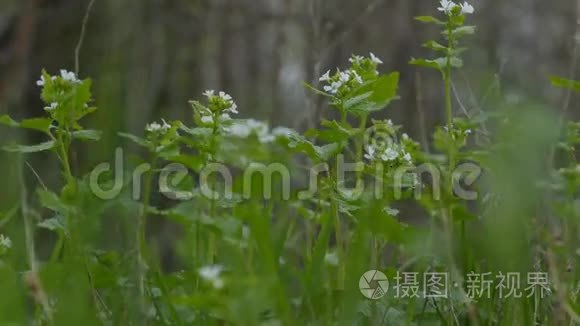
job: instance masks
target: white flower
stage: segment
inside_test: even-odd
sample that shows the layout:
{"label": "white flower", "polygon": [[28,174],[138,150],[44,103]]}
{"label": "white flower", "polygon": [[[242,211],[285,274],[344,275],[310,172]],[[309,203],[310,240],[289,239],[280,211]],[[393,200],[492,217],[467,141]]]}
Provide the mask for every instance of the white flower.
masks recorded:
{"label": "white flower", "polygon": [[274,141],[275,141],[276,137],[274,135],[270,134],[265,134],[267,135],[260,135],[259,137],[259,141],[262,143],[270,143]]}
{"label": "white flower", "polygon": [[334,82],[330,85],[324,86],[324,90],[329,93],[334,94],[336,94],[342,86],[343,85],[342,82],[338,81],[336,82]]}
{"label": "white flower", "polygon": [[162,124],[160,124],[156,122],[151,123],[147,125],[146,126],[146,131],[151,132],[160,132],[164,133],[168,131],[171,127],[163,118],[162,120]]}
{"label": "white flower", "polygon": [[224,100],[227,101],[231,101],[232,99],[232,97],[228,94],[222,91],[219,92],[219,97]]}
{"label": "white flower", "polygon": [[49,111],[51,111],[57,108],[58,107],[58,103],[54,102],[52,103],[48,106],[44,108],[44,110]]}
{"label": "white flower", "polygon": [[402,134],[402,139],[406,141],[407,140],[409,140],[409,136],[405,133]]}
{"label": "white flower", "polygon": [[331,77],[330,76],[330,70],[328,70],[324,75],[319,78],[319,81],[329,81]]}
{"label": "white flower", "polygon": [[272,130],[272,134],[277,137],[289,137],[297,133],[295,132],[297,131],[286,127],[281,126],[277,127]]}
{"label": "white flower", "polygon": [[371,52],[370,55],[371,61],[377,64],[383,64],[383,61],[379,58],[376,56],[375,55],[375,54]]}
{"label": "white flower", "polygon": [[252,130],[247,124],[236,122],[227,128],[227,131],[230,135],[241,138],[246,138],[251,134]]}
{"label": "white flower", "polygon": [[[39,86],[44,86],[46,81],[43,75],[41,75],[40,79],[35,83]],[[51,79],[52,80],[54,81],[56,78],[56,76],[52,76]]]}
{"label": "white flower", "polygon": [[356,71],[352,70],[352,74],[354,78],[355,81],[360,84],[363,84],[363,80],[359,74],[358,76],[358,73]]}
{"label": "white flower", "polygon": [[447,15],[450,15],[452,10],[458,5],[453,2],[454,1],[445,0],[441,0],[440,3],[441,7],[438,8],[439,11],[443,12]]}
{"label": "white flower", "polygon": [[229,114],[225,113],[224,113],[220,115],[219,120],[221,122],[223,122],[231,120],[231,118]]}
{"label": "white flower", "polygon": [[222,280],[220,276],[223,270],[223,266],[219,265],[210,265],[201,267],[198,271],[200,277],[204,280],[212,283],[213,287],[217,289],[221,289],[224,285],[224,281]]}
{"label": "white flower", "polygon": [[376,148],[372,146],[367,146],[366,149],[366,155],[365,153],[364,157],[369,160],[373,160],[375,158]]}
{"label": "white flower", "polygon": [[10,239],[10,238],[7,237],[1,234],[0,235],[0,247],[2,247],[5,249],[9,249],[12,247],[12,243]]}
{"label": "white flower", "polygon": [[405,153],[403,157],[404,160],[410,163],[412,160],[412,158],[410,154],[409,153]]}
{"label": "white flower", "polygon": [[44,76],[41,76],[39,80],[36,83],[37,85],[42,87],[43,86],[45,85],[45,81]]}
{"label": "white flower", "polygon": [[154,123],[149,124],[146,126],[146,130],[150,132],[155,132],[161,130],[162,126],[158,123],[156,122],[152,122]]}
{"label": "white flower", "polygon": [[201,117],[201,122],[205,124],[212,124],[214,121],[213,117],[210,115],[206,115]]}
{"label": "white flower", "polygon": [[389,119],[387,120],[386,121],[388,127],[393,127],[394,124],[393,124],[392,120]]}
{"label": "white flower", "polygon": [[215,96],[215,91],[213,90],[207,90],[202,94],[208,98]]}
{"label": "white flower", "polygon": [[231,106],[227,109],[223,111],[225,112],[235,114],[236,114],[240,113],[237,110],[237,105],[236,103],[232,101],[231,104]]}
{"label": "white flower", "polygon": [[472,130],[471,129],[467,129],[466,131],[465,129],[465,134],[468,135],[472,134]]}
{"label": "white flower", "polygon": [[80,83],[81,81],[79,80],[74,72],[70,72],[66,70],[62,69],[61,71],[60,69],[61,76],[63,80],[73,83]]}
{"label": "white flower", "polygon": [[352,56],[349,60],[349,62],[354,63],[358,63],[364,59],[364,57],[357,55],[352,55]]}
{"label": "white flower", "polygon": [[339,80],[344,83],[348,82],[350,79],[350,75],[348,71],[344,71],[346,72],[340,72]]}
{"label": "white flower", "polygon": [[338,255],[334,252],[330,253],[326,253],[324,259],[326,264],[333,266],[338,266],[339,264],[339,259]]}
{"label": "white flower", "polygon": [[398,215],[400,211],[397,209],[389,207],[386,207],[384,210],[384,212],[392,216],[398,216]]}
{"label": "white flower", "polygon": [[389,148],[385,150],[385,152],[381,155],[381,159],[384,161],[392,161],[398,158],[399,154],[396,150],[392,148]]}
{"label": "white flower", "polygon": [[475,11],[473,6],[466,2],[465,1],[462,5],[461,3],[461,13],[464,14],[473,14],[474,12]]}

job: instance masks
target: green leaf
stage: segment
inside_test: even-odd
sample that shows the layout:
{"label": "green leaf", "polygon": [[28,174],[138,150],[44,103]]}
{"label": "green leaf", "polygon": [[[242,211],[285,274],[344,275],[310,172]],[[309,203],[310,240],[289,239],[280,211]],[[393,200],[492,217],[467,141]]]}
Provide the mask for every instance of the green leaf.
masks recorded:
{"label": "green leaf", "polygon": [[0,123],[9,126],[9,127],[22,128],[40,131],[46,133],[48,133],[52,120],[47,118],[34,118],[22,120],[20,123],[14,120],[7,115],[2,115],[0,118]]}
{"label": "green leaf", "polygon": [[423,47],[436,51],[438,51],[442,52],[447,51],[447,47],[442,45],[439,43],[433,40],[431,40],[423,44]]}
{"label": "green leaf", "polygon": [[46,208],[58,213],[65,214],[69,210],[66,204],[64,204],[61,200],[55,193],[42,189],[37,189],[37,193],[39,197],[41,205]]}
{"label": "green leaf", "polygon": [[472,221],[477,220],[477,216],[472,213],[463,205],[455,204],[456,205],[452,205],[453,217],[456,221]]}
{"label": "green leaf", "polygon": [[65,226],[63,217],[60,215],[58,215],[52,218],[46,219],[37,224],[37,227],[47,229],[53,231],[61,231],[66,232],[66,228]]}
{"label": "green leaf", "polygon": [[308,89],[309,89],[315,93],[319,95],[325,96],[328,97],[333,97],[333,96],[316,88],[313,86],[305,82],[304,81],[303,86]]}
{"label": "green leaf", "polygon": [[329,129],[319,130],[315,129],[315,133],[317,138],[325,142],[339,142],[348,140],[351,137],[356,134],[356,130],[352,129],[352,127],[346,123],[341,123],[335,120],[323,120],[321,125]]}
{"label": "green leaf", "polygon": [[174,162],[182,164],[191,169],[198,172],[202,170],[205,165],[205,161],[204,161],[203,157],[199,156],[185,155],[178,155],[176,156],[168,157],[168,160]]}
{"label": "green leaf", "polygon": [[397,95],[399,76],[398,71],[385,76],[382,76],[374,81],[364,85],[355,91],[355,93],[351,95],[351,99],[345,102],[344,105],[345,110],[357,114],[368,114],[372,112],[381,110],[389,104],[393,100],[398,98]]}
{"label": "green leaf", "polygon": [[89,140],[96,141],[100,140],[102,133],[101,131],[95,130],[80,130],[72,133],[72,137],[75,139],[82,140]]}
{"label": "green leaf", "polygon": [[151,147],[151,143],[147,140],[131,134],[119,132],[118,134],[119,136],[130,140],[139,145],[144,147],[149,148]]}
{"label": "green leaf", "polygon": [[352,111],[352,109],[369,101],[367,100],[372,96],[372,92],[365,92],[365,93],[358,95],[350,97],[346,100],[343,104],[344,109],[348,111]]}
{"label": "green leaf", "polygon": [[457,57],[452,57],[450,61],[451,66],[455,68],[459,68],[463,67],[463,63],[462,59],[461,59]]}
{"label": "green leaf", "polygon": [[321,147],[315,145],[304,137],[300,135],[293,135],[290,139],[288,146],[291,149],[296,152],[300,152],[305,153],[308,157],[317,162],[323,162],[327,160],[333,156],[331,155],[337,154],[341,151],[342,147],[338,143],[334,143],[326,145]]}
{"label": "green leaf", "polygon": [[36,130],[48,133],[50,127],[52,123],[52,120],[47,118],[33,118],[31,119],[26,119],[21,121],[20,126],[23,128]]}
{"label": "green leaf", "polygon": [[20,124],[7,115],[4,115],[0,116],[0,124],[3,124],[12,127],[20,127]]}
{"label": "green leaf", "polygon": [[[453,35],[456,37],[462,37],[462,36],[475,34],[476,30],[476,26],[462,26],[453,30]],[[444,32],[445,36],[447,33],[448,32]]]}
{"label": "green leaf", "polygon": [[377,103],[383,103],[384,105],[388,104],[392,100],[397,98],[397,94],[399,82],[399,72],[394,72],[388,75],[380,77],[374,84],[374,88],[373,93],[371,99]]}
{"label": "green leaf", "polygon": [[580,92],[580,82],[559,77],[555,76],[551,76],[550,79],[552,85],[556,87],[570,89],[575,91]]}
{"label": "green leaf", "polygon": [[439,25],[443,25],[446,23],[434,17],[430,16],[418,16],[414,18],[416,19],[415,20],[425,23],[433,23]]}
{"label": "green leaf", "polygon": [[55,145],[55,141],[49,141],[35,145],[8,145],[3,147],[3,150],[10,152],[27,153],[32,153],[45,151],[53,149]]}
{"label": "green leaf", "polygon": [[429,68],[437,70],[441,72],[444,69],[445,65],[441,66],[441,61],[439,60],[419,59],[412,58],[409,63],[412,65]]}

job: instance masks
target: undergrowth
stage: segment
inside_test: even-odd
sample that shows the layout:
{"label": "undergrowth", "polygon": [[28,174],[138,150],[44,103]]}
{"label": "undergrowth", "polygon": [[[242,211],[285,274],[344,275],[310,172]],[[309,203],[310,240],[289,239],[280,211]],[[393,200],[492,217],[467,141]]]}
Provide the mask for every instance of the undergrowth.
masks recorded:
{"label": "undergrowth", "polygon": [[[91,95],[91,81],[64,70],[54,77],[44,70],[38,83],[45,106],[43,115],[18,122],[5,115],[0,117],[0,124],[41,133],[45,141],[34,145],[6,145],[21,173],[29,172],[21,155],[49,151],[60,163],[61,189],[48,189],[36,174],[37,188],[30,197],[23,181],[19,203],[0,216],[0,319],[3,325],[63,325],[92,324],[115,325],[259,325],[429,325],[531,325],[574,324],[580,322],[577,293],[580,274],[576,269],[580,253],[580,166],[576,157],[580,140],[580,123],[568,121],[533,103],[503,104],[491,112],[458,112],[452,96],[453,73],[463,66],[461,40],[476,33],[476,27],[465,24],[474,7],[442,0],[439,17],[421,16],[416,19],[442,31],[440,40],[429,40],[423,45],[435,55],[433,59],[412,59],[409,63],[440,73],[446,122],[433,132],[431,149],[424,148],[390,120],[383,119],[391,102],[397,100],[399,73],[380,73],[381,59],[371,53],[369,57],[353,55],[345,69],[330,70],[321,77],[319,85],[307,85],[307,89],[325,98],[338,118],[320,121],[319,128],[302,133],[285,127],[271,129],[266,122],[234,118],[239,110],[233,98],[224,92],[208,90],[201,100],[191,101],[192,121],[161,121],[148,124],[141,135],[118,134],[133,145],[130,161],[120,148],[115,164],[104,163],[85,173],[71,169],[72,154],[81,143],[88,148],[101,137],[101,131],[84,128],[80,120],[97,110]],[[580,91],[579,82],[553,77],[552,84],[567,91]],[[167,240],[155,229],[162,223],[178,226]],[[173,261],[167,264],[161,242],[170,242]]]}

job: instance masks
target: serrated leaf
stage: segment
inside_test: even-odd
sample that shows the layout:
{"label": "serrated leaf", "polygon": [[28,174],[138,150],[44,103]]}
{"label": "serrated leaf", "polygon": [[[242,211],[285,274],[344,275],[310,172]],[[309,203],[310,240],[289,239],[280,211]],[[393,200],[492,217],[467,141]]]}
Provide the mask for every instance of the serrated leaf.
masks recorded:
{"label": "serrated leaf", "polygon": [[48,141],[46,142],[34,145],[16,145],[18,144],[3,146],[3,150],[10,152],[25,153],[33,153],[45,151],[53,149],[55,145],[55,141]]}
{"label": "serrated leaf", "polygon": [[58,213],[65,214],[68,210],[68,208],[55,193],[42,189],[37,189],[37,193],[39,197],[41,205],[46,208]]}
{"label": "serrated leaf", "polygon": [[67,231],[64,223],[64,220],[61,215],[58,215],[52,218],[46,219],[37,224],[37,227],[47,229],[53,231],[61,231],[65,232]]}

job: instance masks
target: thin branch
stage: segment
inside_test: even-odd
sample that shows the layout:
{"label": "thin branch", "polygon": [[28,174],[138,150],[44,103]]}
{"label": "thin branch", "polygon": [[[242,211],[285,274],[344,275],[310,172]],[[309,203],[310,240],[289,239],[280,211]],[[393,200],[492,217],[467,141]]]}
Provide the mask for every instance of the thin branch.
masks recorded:
{"label": "thin branch", "polygon": [[95,0],[90,0],[85,15],[83,19],[80,36],[77,44],[75,50],[75,72],[78,76],[79,73],[80,67],[80,53],[84,40],[86,32],[86,27],[87,27],[90,15],[91,12],[95,2]]}

